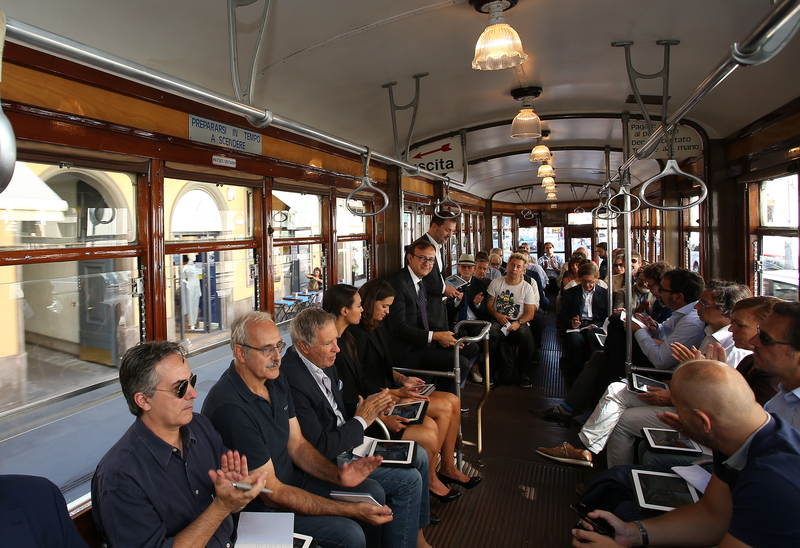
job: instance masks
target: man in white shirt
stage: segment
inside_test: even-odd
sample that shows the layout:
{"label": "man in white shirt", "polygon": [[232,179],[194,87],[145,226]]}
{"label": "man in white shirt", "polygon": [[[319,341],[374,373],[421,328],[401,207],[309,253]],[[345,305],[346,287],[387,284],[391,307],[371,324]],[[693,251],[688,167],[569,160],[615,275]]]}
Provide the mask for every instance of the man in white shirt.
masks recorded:
{"label": "man in white shirt", "polygon": [[503,346],[513,346],[519,344],[517,367],[520,386],[524,388],[530,388],[531,384],[527,369],[533,361],[535,353],[535,345],[533,335],[527,323],[533,319],[539,304],[538,288],[525,282],[523,277],[527,264],[527,255],[515,253],[509,257],[506,276],[492,281],[487,291],[486,309],[493,319],[490,336],[490,341],[493,369],[498,375],[497,382],[513,383],[513,362],[501,357],[500,351]]}
{"label": "man in white shirt", "polygon": [[454,288],[445,284],[443,279],[449,276],[447,269],[449,265],[445,264],[446,248],[456,229],[456,220],[452,218],[442,218],[433,214],[428,232],[422,237],[431,243],[434,247],[436,260],[433,264],[430,274],[426,276],[423,282],[427,290],[428,296],[427,304],[429,317],[437,324],[444,325],[448,322],[445,306],[446,299],[455,297],[457,293]]}

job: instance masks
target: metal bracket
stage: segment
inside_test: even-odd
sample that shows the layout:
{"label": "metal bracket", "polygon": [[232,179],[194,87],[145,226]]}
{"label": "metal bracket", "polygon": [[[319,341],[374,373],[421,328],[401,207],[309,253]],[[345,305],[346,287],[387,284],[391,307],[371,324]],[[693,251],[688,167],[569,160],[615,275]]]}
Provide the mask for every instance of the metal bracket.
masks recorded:
{"label": "metal bracket", "polygon": [[[388,89],[389,95],[391,115],[395,148],[398,159],[406,161],[409,153],[411,140],[416,119],[419,101],[420,85],[420,79],[428,75],[428,72],[414,74],[415,86],[415,95],[411,102],[402,106],[395,104],[392,87],[398,83],[394,81],[386,83],[382,87]],[[405,149],[404,153],[401,153],[398,135],[398,129],[396,117],[397,111],[408,109],[413,107],[413,113],[406,138]],[[419,167],[415,172],[409,174],[415,175],[419,173]]]}
{"label": "metal bracket", "polygon": [[130,279],[131,285],[131,296],[135,298],[144,296],[144,282],[142,277],[135,277]]}

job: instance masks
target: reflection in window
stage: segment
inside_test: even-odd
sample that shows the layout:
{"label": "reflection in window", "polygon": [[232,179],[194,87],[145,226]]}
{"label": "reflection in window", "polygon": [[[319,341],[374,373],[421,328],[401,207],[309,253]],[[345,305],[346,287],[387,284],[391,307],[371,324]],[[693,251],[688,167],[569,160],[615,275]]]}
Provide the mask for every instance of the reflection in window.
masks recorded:
{"label": "reflection in window", "polygon": [[322,235],[322,218],[321,211],[322,197],[317,195],[273,190],[272,195],[273,206],[272,225],[275,231],[274,238],[294,238],[318,236]]}
{"label": "reflection in window", "polygon": [[167,241],[201,240],[240,240],[252,238],[253,231],[252,210],[252,192],[250,188],[166,178],[164,191],[166,234]]}
{"label": "reflection in window", "polygon": [[341,242],[337,243],[338,265],[337,279],[338,283],[345,283],[359,287],[367,281],[369,276],[368,267],[369,258],[365,241],[355,241],[351,242]]}
{"label": "reflection in window", "polygon": [[274,245],[273,250],[275,320],[277,324],[291,320],[299,311],[308,306],[317,305],[321,302],[322,292],[319,282],[315,282],[315,275],[324,280],[326,274],[323,265],[323,247],[320,243],[310,245]]}
{"label": "reflection in window", "polygon": [[798,238],[794,237],[772,236],[762,236],[762,246],[761,263],[762,267],[761,282],[761,295],[777,297],[781,299],[794,301],[798,300]]}
{"label": "reflection in window", "polygon": [[564,259],[565,257],[565,227],[544,227],[543,232],[543,239],[545,243],[552,243],[554,247],[554,254]]}
{"label": "reflection in window", "polygon": [[228,337],[230,326],[234,318],[255,308],[254,288],[250,270],[251,250],[217,251],[167,256],[167,310],[168,340],[186,341],[190,348],[214,343]]}
{"label": "reflection in window", "polygon": [[3,319],[4,335],[0,344],[0,374],[3,380],[0,392],[0,411],[60,396],[117,378],[117,367],[124,352],[139,341],[139,306],[131,291],[132,279],[139,274],[134,268],[135,259],[98,259],[94,260],[0,267],[0,309]]}
{"label": "reflection in window", "polygon": [[11,182],[0,196],[0,213],[2,217],[2,228],[0,232],[0,247],[8,249],[21,249],[127,245],[136,242],[136,175],[77,167],[65,168],[43,164],[17,162]]}
{"label": "reflection in window", "polygon": [[[344,198],[336,198],[337,208],[336,215],[337,235],[366,234],[366,218],[355,215],[348,210],[346,206],[347,200]],[[359,213],[366,213],[365,203],[360,200],[354,200],[350,199],[350,208]]]}

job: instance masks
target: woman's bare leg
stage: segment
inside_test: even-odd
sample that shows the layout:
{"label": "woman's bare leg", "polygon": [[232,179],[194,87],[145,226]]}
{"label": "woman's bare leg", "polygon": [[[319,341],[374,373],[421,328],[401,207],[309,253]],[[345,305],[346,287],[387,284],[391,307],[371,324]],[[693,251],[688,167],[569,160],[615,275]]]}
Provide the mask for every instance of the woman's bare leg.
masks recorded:
{"label": "woman's bare leg", "polygon": [[461,416],[460,411],[460,401],[454,394],[446,392],[434,392],[431,396],[431,401],[435,398],[444,401],[451,409],[451,419],[445,431],[445,436],[441,451],[442,457],[440,471],[443,475],[449,478],[464,482],[468,481],[470,478],[462,473],[455,464],[453,457],[457,440]]}
{"label": "woman's bare leg", "polygon": [[429,489],[434,493],[438,495],[446,495],[451,490],[441,482],[438,478],[435,471],[436,463],[440,448],[439,435],[438,429],[436,424],[431,418],[426,416],[422,424],[410,426],[404,430],[403,439],[416,441],[428,454],[429,462]]}

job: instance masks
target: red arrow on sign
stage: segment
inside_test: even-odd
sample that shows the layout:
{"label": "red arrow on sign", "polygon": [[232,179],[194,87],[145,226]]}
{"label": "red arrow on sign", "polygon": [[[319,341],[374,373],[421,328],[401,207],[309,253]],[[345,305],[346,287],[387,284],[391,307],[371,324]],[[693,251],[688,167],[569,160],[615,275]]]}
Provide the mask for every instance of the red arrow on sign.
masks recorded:
{"label": "red arrow on sign", "polygon": [[427,155],[438,152],[444,152],[451,151],[452,149],[450,145],[451,144],[446,144],[444,145],[438,149],[433,150],[428,152],[416,154],[413,158],[415,159],[419,159]]}

